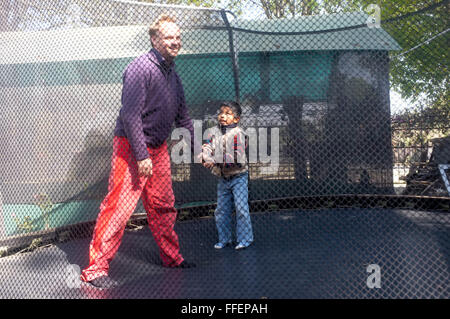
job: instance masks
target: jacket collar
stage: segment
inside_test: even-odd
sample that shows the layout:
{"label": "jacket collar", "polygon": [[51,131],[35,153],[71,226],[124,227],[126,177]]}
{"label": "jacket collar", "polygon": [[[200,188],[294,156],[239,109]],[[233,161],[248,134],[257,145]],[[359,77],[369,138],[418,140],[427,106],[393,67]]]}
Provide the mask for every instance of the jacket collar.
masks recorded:
{"label": "jacket collar", "polygon": [[164,58],[160,53],[159,51],[158,51],[154,48],[152,48],[149,53],[148,55],[150,60],[154,63],[163,68],[164,70],[169,71],[174,66],[174,62],[169,62],[166,60]]}
{"label": "jacket collar", "polygon": [[238,126],[238,123],[232,123],[234,124],[226,125],[220,125],[219,123],[219,127],[220,129],[222,134],[224,134],[228,131],[226,130],[230,130]]}

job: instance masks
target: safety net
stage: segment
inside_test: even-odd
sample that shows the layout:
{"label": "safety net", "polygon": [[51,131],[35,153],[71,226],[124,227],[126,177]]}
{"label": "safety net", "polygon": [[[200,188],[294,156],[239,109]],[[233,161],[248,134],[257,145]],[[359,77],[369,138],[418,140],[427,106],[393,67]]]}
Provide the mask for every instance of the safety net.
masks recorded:
{"label": "safety net", "polygon": [[0,298],[450,298],[450,141],[448,0],[363,1],[195,1],[35,0],[0,0]]}

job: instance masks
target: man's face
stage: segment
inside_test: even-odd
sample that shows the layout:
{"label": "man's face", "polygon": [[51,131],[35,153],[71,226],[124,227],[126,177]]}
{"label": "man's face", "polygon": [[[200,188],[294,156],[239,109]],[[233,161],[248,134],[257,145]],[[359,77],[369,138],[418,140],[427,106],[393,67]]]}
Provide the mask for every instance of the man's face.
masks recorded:
{"label": "man's face", "polygon": [[153,46],[166,60],[171,61],[177,56],[181,47],[181,32],[179,27],[175,23],[171,22],[162,22],[160,26],[159,30],[154,37],[152,37]]}

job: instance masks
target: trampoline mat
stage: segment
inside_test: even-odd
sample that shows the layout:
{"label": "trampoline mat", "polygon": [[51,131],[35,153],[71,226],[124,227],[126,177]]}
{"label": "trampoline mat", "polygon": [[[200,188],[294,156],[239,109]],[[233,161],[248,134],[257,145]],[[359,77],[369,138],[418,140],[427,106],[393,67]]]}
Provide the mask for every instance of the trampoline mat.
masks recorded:
{"label": "trampoline mat", "polygon": [[[183,299],[188,298],[208,299],[313,298],[449,298],[450,258],[450,227],[448,214],[432,212],[384,209],[349,209],[302,210],[256,213],[251,214],[255,240],[249,248],[237,252],[231,246],[218,251],[213,247],[217,240],[215,224],[213,217],[177,222],[175,228],[180,240],[181,251],[185,259],[196,263],[197,267],[189,269],[170,269],[162,267],[157,246],[148,227],[126,231],[118,253],[111,263],[110,276],[120,283],[118,287],[107,290],[99,290],[85,284],[80,285],[74,280],[77,266],[82,268],[87,265],[90,238],[78,239],[37,249],[31,252],[0,258],[0,298],[128,298]],[[379,270],[379,288],[368,285],[372,273],[368,269],[369,265],[377,265]]]}

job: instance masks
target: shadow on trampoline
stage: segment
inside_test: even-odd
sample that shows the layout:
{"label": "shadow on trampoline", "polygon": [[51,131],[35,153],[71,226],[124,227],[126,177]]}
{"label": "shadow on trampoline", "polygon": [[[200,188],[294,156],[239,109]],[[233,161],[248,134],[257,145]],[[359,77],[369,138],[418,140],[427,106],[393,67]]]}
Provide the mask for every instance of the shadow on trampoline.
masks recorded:
{"label": "shadow on trampoline", "polygon": [[[10,297],[89,298],[154,298],[158,299],[211,298],[247,298],[251,299],[270,298],[444,298],[449,298],[450,226],[443,213],[390,209],[337,208],[316,210],[294,210],[258,213],[252,213],[255,241],[249,248],[239,251],[227,247],[219,251],[213,248],[217,238],[214,219],[210,217],[178,222],[175,227],[180,239],[181,251],[185,258],[196,263],[198,267],[190,269],[169,269],[162,267],[157,246],[147,226],[125,233],[121,247],[111,263],[110,276],[119,282],[119,286],[109,290],[98,290],[84,284],[79,287],[70,286],[68,267],[76,265],[82,268],[88,264],[89,238],[78,239],[18,256],[12,256],[0,259],[3,269],[16,269],[0,279],[4,294]],[[381,288],[369,289],[367,282],[369,275],[367,266],[377,264],[381,271]]]}

